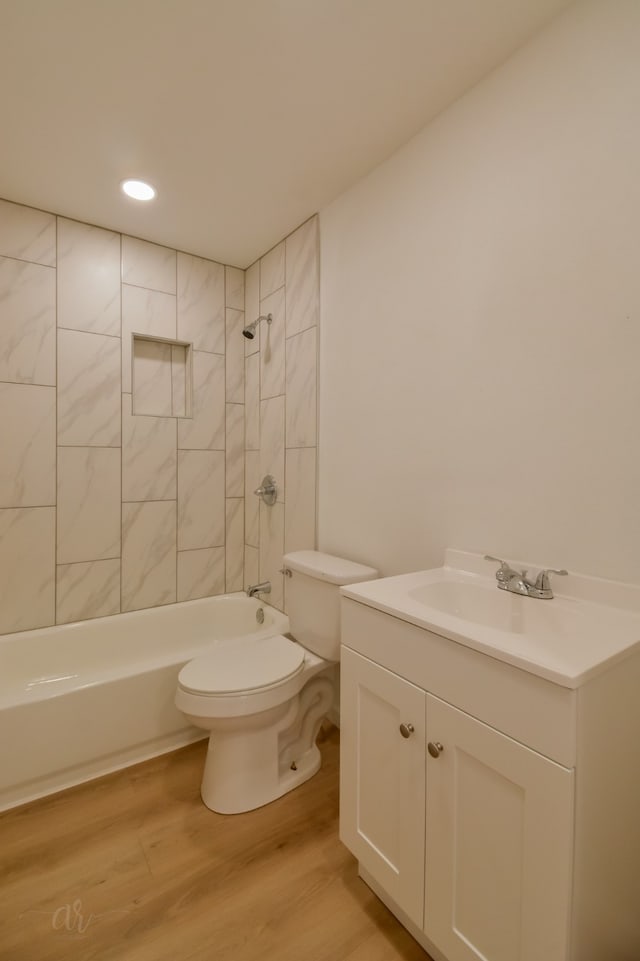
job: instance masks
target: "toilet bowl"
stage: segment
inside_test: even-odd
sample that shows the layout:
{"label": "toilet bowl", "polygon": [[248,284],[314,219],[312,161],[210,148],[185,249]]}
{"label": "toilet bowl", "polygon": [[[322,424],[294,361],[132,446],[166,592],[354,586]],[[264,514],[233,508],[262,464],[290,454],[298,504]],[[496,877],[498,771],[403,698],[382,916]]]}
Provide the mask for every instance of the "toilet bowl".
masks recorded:
{"label": "toilet bowl", "polygon": [[333,668],[339,657],[339,586],[374,578],[378,573],[371,568],[315,551],[302,551],[284,555],[285,569],[291,573],[287,578],[287,603],[294,640],[279,634],[265,638],[242,638],[219,643],[214,650],[189,662],[179,673],[175,704],[192,724],[210,732],[201,792],[204,803],[212,810],[222,814],[241,813],[273,801],[313,776],[322,764],[316,740],[321,722],[331,708],[334,695]]}
{"label": "toilet bowl", "polygon": [[274,800],[316,773],[320,765],[320,756],[315,740],[321,722],[332,704],[333,686],[330,678],[317,676],[331,665],[280,634],[255,641],[233,641],[221,644],[210,654],[200,656],[185,666],[180,673],[175,703],[191,723],[211,732],[201,790],[204,803],[218,813],[238,813],[255,808]]}

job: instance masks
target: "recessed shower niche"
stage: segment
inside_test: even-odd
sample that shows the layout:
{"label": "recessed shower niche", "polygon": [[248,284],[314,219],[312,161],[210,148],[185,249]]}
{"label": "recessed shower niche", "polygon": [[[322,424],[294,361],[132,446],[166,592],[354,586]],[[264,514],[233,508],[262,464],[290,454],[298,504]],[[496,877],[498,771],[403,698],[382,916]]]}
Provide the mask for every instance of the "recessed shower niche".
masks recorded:
{"label": "recessed shower niche", "polygon": [[192,418],[192,343],[133,334],[132,339],[132,414],[137,415],[148,415],[165,417]]}

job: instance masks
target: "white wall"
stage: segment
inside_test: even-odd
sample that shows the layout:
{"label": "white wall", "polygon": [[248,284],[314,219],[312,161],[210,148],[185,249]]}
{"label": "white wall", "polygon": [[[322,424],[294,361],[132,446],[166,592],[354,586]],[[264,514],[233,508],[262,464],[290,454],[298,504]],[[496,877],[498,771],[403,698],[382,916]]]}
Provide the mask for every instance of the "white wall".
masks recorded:
{"label": "white wall", "polygon": [[509,556],[614,578],[640,582],[640,123],[640,4],[635,0],[591,0],[578,4],[375,171],[321,212],[321,327],[319,547],[377,565],[386,574],[440,564],[445,546]]}

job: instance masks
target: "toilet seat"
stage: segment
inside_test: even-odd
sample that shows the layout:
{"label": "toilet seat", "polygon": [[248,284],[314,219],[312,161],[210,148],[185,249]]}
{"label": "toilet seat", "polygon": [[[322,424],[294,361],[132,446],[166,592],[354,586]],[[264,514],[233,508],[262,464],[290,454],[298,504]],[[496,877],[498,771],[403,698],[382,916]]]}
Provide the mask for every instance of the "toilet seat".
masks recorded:
{"label": "toilet seat", "polygon": [[288,681],[302,671],[304,664],[304,650],[297,644],[281,635],[275,635],[267,638],[252,640],[243,639],[241,643],[226,643],[218,645],[213,651],[195,658],[183,667],[178,676],[179,687],[185,692],[202,697],[218,697],[246,695],[275,687]]}

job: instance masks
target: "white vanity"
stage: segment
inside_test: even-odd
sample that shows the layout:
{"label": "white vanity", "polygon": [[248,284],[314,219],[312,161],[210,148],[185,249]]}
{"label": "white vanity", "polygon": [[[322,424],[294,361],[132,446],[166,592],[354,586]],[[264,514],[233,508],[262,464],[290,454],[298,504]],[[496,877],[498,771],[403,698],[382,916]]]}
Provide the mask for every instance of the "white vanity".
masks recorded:
{"label": "white vanity", "polygon": [[638,961],[640,957],[640,588],[572,575],[562,581],[563,594],[550,600],[536,600],[497,590],[491,567],[477,555],[448,551],[444,567],[343,588],[341,682],[341,838],[359,861],[360,874],[436,961]]}

